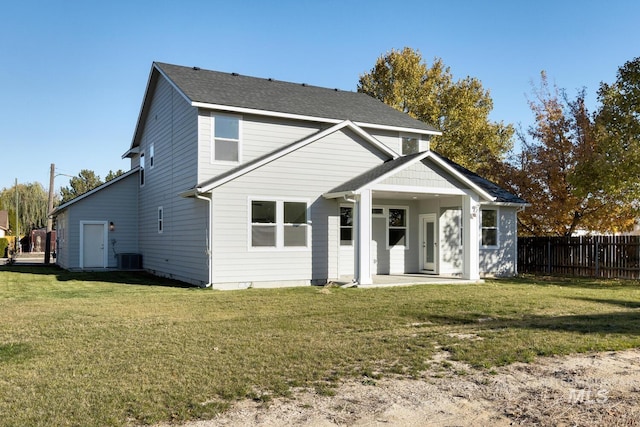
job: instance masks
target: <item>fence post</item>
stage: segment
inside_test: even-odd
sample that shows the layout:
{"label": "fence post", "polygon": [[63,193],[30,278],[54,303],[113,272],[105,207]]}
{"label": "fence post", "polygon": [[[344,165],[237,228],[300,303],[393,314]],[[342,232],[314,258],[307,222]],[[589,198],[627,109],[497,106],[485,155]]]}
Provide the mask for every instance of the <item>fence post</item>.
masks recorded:
{"label": "fence post", "polygon": [[599,239],[596,238],[595,241],[595,274],[596,278],[599,278],[599,257],[600,259],[599,252]]}
{"label": "fence post", "polygon": [[550,237],[547,242],[547,271],[548,275],[551,275],[551,242]]}

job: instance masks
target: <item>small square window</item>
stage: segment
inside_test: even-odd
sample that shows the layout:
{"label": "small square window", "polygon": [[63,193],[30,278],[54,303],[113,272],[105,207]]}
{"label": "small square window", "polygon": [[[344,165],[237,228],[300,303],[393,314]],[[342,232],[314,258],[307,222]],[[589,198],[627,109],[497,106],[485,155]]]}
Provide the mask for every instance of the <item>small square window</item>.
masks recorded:
{"label": "small square window", "polygon": [[402,136],[402,154],[404,155],[413,154],[419,152],[420,148],[419,143],[419,138],[415,136]]}

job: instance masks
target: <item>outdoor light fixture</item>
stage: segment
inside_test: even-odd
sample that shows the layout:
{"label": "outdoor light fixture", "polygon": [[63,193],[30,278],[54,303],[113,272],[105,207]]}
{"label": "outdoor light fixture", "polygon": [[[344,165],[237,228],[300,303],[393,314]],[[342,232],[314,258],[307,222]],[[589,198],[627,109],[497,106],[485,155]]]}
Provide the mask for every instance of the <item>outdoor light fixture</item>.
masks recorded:
{"label": "outdoor light fixture", "polygon": [[109,224],[109,231],[111,232],[115,231],[115,225],[113,221],[112,220]]}

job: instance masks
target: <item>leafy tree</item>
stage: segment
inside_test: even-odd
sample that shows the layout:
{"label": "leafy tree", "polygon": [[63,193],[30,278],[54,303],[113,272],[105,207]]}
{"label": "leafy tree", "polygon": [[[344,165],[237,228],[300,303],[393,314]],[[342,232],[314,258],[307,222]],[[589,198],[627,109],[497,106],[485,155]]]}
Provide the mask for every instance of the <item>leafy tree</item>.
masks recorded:
{"label": "leafy tree", "polygon": [[592,231],[609,232],[622,231],[631,228],[638,212],[633,205],[620,197],[621,193],[610,191],[604,178],[608,172],[602,161],[603,156],[618,156],[608,151],[596,124],[598,115],[590,114],[585,105],[585,89],[579,91],[574,99],[569,99],[565,92],[554,86],[550,88],[545,72],[542,72],[540,87],[534,91],[535,97],[529,104],[535,116],[535,124],[519,135],[523,148],[521,153],[513,157],[510,163],[502,165],[502,171],[498,173],[500,183],[532,204],[519,215],[520,230],[523,234],[538,235],[570,235],[580,228]]}
{"label": "leafy tree", "polygon": [[407,47],[399,51],[394,50],[378,58],[374,67],[370,72],[360,76],[358,91],[368,94],[399,110],[436,127],[443,132],[442,136],[432,137],[431,147],[445,156],[473,171],[478,171],[484,165],[497,159],[502,160],[507,152],[512,148],[513,126],[491,122],[488,117],[494,105],[488,91],[484,90],[480,81],[470,76],[455,82],[449,68],[445,66],[441,59],[435,58],[430,68],[423,60],[420,53]]}
{"label": "leafy tree", "polygon": [[[0,193],[0,210],[4,210],[8,211],[10,227],[14,235],[18,229],[21,235],[28,233],[29,230],[43,227],[47,221],[48,194],[40,183],[35,182],[31,183],[19,184],[10,188],[4,188]],[[18,217],[16,223],[16,191],[18,196]],[[15,226],[18,224],[19,228]]]}
{"label": "leafy tree", "polygon": [[68,187],[62,187],[61,190],[62,202],[64,203],[89,191],[103,184],[103,182],[98,175],[96,175],[94,171],[83,169],[77,176],[70,179]]}
{"label": "leafy tree", "polygon": [[616,81],[612,84],[601,83],[598,93],[598,98],[601,104],[597,114],[596,121],[601,142],[598,152],[599,156],[600,168],[607,172],[599,176],[603,186],[609,193],[616,194],[618,198],[628,203],[637,202],[640,198],[640,56],[626,63],[618,69]]}
{"label": "leafy tree", "polygon": [[124,174],[125,172],[122,170],[120,169],[116,171],[115,172],[111,170],[110,170],[105,179],[105,182],[107,182],[112,180]]}

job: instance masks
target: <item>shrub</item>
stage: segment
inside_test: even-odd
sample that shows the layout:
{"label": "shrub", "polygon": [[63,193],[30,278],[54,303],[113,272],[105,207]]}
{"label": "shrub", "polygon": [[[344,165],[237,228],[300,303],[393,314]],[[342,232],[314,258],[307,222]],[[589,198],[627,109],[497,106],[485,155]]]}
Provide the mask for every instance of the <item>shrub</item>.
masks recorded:
{"label": "shrub", "polygon": [[6,238],[2,237],[1,239],[0,237],[0,257],[8,257],[8,249],[10,245],[9,240]]}

